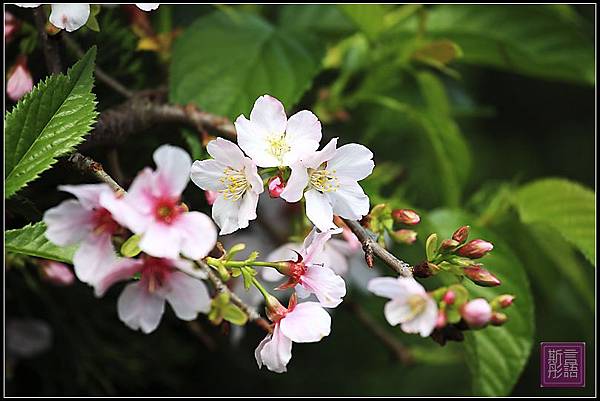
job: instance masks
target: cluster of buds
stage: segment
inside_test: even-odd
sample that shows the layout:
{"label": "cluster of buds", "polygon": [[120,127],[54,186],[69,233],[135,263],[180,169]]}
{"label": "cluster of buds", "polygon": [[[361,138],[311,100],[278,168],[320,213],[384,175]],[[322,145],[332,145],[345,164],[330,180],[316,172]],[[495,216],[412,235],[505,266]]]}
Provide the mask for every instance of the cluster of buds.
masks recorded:
{"label": "cluster of buds", "polygon": [[420,216],[414,210],[408,209],[391,209],[387,204],[379,204],[374,206],[370,213],[363,222],[364,225],[377,235],[377,240],[380,245],[385,247],[385,239],[387,235],[397,243],[411,245],[417,240],[417,232],[409,228],[416,225],[420,222]]}
{"label": "cluster of buds", "polygon": [[446,271],[455,274],[460,277],[466,277],[474,283],[480,286],[491,287],[500,285],[501,281],[493,274],[484,268],[482,263],[477,263],[473,260],[480,259],[493,249],[493,244],[487,241],[480,239],[475,239],[467,242],[470,226],[463,226],[456,230],[450,239],[445,239],[438,245],[438,239],[437,234],[431,234],[427,240],[426,245],[427,260],[415,266],[413,273],[418,277],[425,278],[436,274],[440,271]]}

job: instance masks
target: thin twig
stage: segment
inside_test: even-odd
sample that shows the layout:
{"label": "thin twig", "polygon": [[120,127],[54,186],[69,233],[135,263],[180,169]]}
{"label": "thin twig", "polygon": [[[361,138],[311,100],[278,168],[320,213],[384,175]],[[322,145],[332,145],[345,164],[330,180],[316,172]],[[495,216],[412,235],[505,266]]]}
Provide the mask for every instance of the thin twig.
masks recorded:
{"label": "thin twig", "polygon": [[407,263],[397,258],[392,254],[376,242],[365,228],[361,226],[359,222],[346,219],[342,219],[350,229],[357,237],[362,244],[362,245],[367,257],[369,256],[370,252],[384,262],[389,267],[402,276],[407,277],[412,277],[412,267]]}
{"label": "thin twig", "polygon": [[[118,81],[105,72],[99,67],[96,64],[95,71],[95,76],[101,81],[123,96],[127,98],[134,96],[134,92],[131,91]],[[85,54],[83,50],[79,45],[71,36],[67,35],[62,35],[62,39],[66,46],[74,52],[77,56],[81,58]]]}
{"label": "thin twig", "polygon": [[93,175],[96,179],[109,185],[113,191],[123,194],[126,192],[112,177],[105,172],[102,165],[92,159],[77,152],[75,152],[68,157],[67,161],[73,165],[78,170],[83,173],[87,173]]}
{"label": "thin twig", "polygon": [[47,17],[43,7],[38,7],[33,10],[35,22],[42,45],[43,52],[48,70],[52,74],[63,72],[63,68],[59,51],[58,44],[54,38],[50,38],[46,31]]}
{"label": "thin twig", "polygon": [[413,363],[414,359],[409,349],[402,344],[397,338],[392,335],[368,314],[360,304],[352,301],[346,301],[346,306],[351,310],[358,321],[366,328],[388,348],[402,364],[409,365]]}

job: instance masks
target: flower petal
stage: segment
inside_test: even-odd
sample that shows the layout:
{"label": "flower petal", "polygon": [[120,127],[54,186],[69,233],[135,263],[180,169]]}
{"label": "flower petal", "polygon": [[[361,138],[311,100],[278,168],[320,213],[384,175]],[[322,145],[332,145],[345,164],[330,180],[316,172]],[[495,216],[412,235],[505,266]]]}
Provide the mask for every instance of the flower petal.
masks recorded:
{"label": "flower petal", "polygon": [[280,321],[281,330],[283,334],[294,342],[302,343],[313,342],[318,342],[324,337],[330,334],[331,318],[325,309],[324,310],[318,302],[304,302],[299,304]]}
{"label": "flower petal", "polygon": [[106,274],[110,271],[111,266],[113,266],[117,259],[111,237],[111,235],[105,233],[100,235],[90,234],[82,243],[75,253],[73,259],[74,270],[79,280],[93,286]]}
{"label": "flower petal", "polygon": [[336,228],[333,222],[333,212],[332,207],[327,196],[315,190],[310,190],[305,193],[306,205],[306,213],[311,222],[321,231],[326,231],[332,228]]}
{"label": "flower petal", "polygon": [[224,235],[229,234],[239,229],[238,216],[241,203],[240,201],[233,201],[225,199],[223,196],[218,196],[212,207],[212,217],[215,222],[220,228],[219,235]]}
{"label": "flower petal", "polygon": [[207,159],[209,160],[196,161],[192,164],[190,175],[191,181],[203,190],[218,191],[222,190],[226,187],[219,179],[224,176],[225,166],[219,162],[213,159]]}
{"label": "flower petal", "polygon": [[141,270],[143,266],[143,261],[139,259],[122,258],[115,263],[109,268],[107,273],[102,275],[100,279],[94,285],[96,297],[102,297],[109,288],[114,284],[120,281],[130,279],[133,275]]}
{"label": "flower petal", "polygon": [[168,225],[161,222],[155,222],[148,226],[142,235],[139,244],[139,248],[143,251],[154,257],[174,259],[179,257],[182,239],[182,234],[175,225]]}
{"label": "flower petal", "polygon": [[268,144],[266,140],[268,133],[264,128],[251,121],[247,120],[244,116],[240,115],[236,120],[234,124],[236,129],[238,144],[243,151],[255,162],[257,166],[264,167],[275,167],[279,165],[279,160],[268,151]]}
{"label": "flower petal", "polygon": [[337,227],[334,229],[329,229],[325,231],[320,232],[314,227],[306,238],[303,245],[305,258],[304,257],[304,262],[308,264],[312,262],[315,256],[322,253],[325,245],[332,235],[341,233],[342,229]]}
{"label": "flower petal", "polygon": [[389,324],[393,326],[407,321],[411,318],[412,314],[412,310],[410,305],[403,299],[394,299],[387,302],[384,307],[384,314]]}
{"label": "flower petal", "polygon": [[209,313],[211,300],[206,285],[200,280],[191,277],[181,272],[176,271],[170,274],[168,278],[168,290],[163,294],[173,309],[177,317],[183,320],[189,321],[195,319],[198,313]]}
{"label": "flower petal", "polygon": [[335,191],[327,193],[328,198],[331,200],[333,211],[341,217],[353,220],[358,220],[369,213],[369,199],[361,187],[357,182],[350,179],[339,180],[340,187]]}
{"label": "flower petal", "polygon": [[207,146],[208,153],[216,160],[226,166],[239,170],[245,165],[243,163],[245,156],[239,147],[234,143],[228,140],[221,138],[217,138],[217,139],[210,141]]}
{"label": "flower petal", "polygon": [[216,227],[210,218],[203,213],[194,211],[185,213],[179,217],[175,224],[175,228],[179,230],[182,241],[181,248],[181,253],[185,256],[191,259],[196,260],[203,258],[209,254],[216,244],[217,236]]}
{"label": "flower petal", "polygon": [[76,197],[84,208],[91,210],[100,206],[100,198],[103,193],[112,194],[113,192],[107,184],[100,184],[67,185],[62,185],[58,187],[59,190],[70,193]]}
{"label": "flower petal", "polygon": [[395,299],[406,296],[406,292],[404,288],[400,284],[397,278],[390,277],[378,277],[369,281],[367,286],[368,290],[378,296],[393,299]]}
{"label": "flower petal", "polygon": [[364,146],[359,144],[352,143],[339,147],[333,158],[329,160],[327,167],[330,170],[336,170],[336,175],[350,178],[356,181],[360,181],[368,176],[372,173],[374,167],[373,154],[369,149]]}
{"label": "flower petal", "polygon": [[307,269],[306,273],[301,278],[303,287],[309,291],[315,294],[320,303],[323,307],[332,308],[337,307],[341,302],[346,293],[346,288],[344,280],[330,269],[326,267],[314,266]]}
{"label": "flower petal", "polygon": [[269,95],[263,95],[256,100],[250,115],[250,119],[252,123],[262,127],[264,131],[269,135],[276,134],[283,134],[286,130],[287,119],[283,104],[277,99]]}
{"label": "flower petal", "polygon": [[86,24],[90,14],[90,4],[77,4],[70,3],[66,4],[51,4],[51,12],[49,20],[56,28],[65,29],[69,32],[75,31]]}
{"label": "flower petal", "polygon": [[303,195],[304,190],[307,186],[309,181],[308,172],[306,168],[299,163],[291,165],[291,174],[280,196],[282,198],[288,202],[292,203],[300,201]]}
{"label": "flower petal", "polygon": [[257,217],[256,211],[259,197],[259,195],[252,191],[246,191],[242,198],[237,202],[241,202],[238,213],[238,228],[244,228],[248,227],[250,221],[256,219]]}
{"label": "flower petal", "polygon": [[279,325],[275,325],[273,333],[269,335],[260,343],[255,352],[255,357],[260,368],[264,364],[268,369],[277,373],[282,373],[286,371],[286,366],[291,359],[292,341],[281,332]]}
{"label": "flower petal", "polygon": [[317,150],[322,136],[321,129],[321,124],[316,116],[311,112],[307,110],[303,110],[290,117],[287,123],[286,134],[286,142],[290,147],[290,151],[284,154],[284,165],[290,165],[305,156],[309,155]]}
{"label": "flower petal", "polygon": [[189,179],[190,169],[192,162],[188,153],[183,149],[179,147],[168,145],[162,145],[153,153],[153,158],[157,166],[156,175],[157,173],[157,183],[163,188],[160,195],[169,195],[173,197],[179,197],[187,185]]}
{"label": "flower petal", "polygon": [[93,229],[93,212],[84,208],[78,200],[70,199],[63,202],[57,206],[48,210],[44,213],[43,220],[47,227],[45,235],[52,243],[61,246],[65,246],[82,241]]}
{"label": "flower petal", "polygon": [[313,168],[314,169],[318,167],[323,163],[333,158],[337,151],[337,142],[338,138],[333,138],[328,143],[322,150],[315,152],[311,155],[306,156],[301,159],[303,165],[309,168]]}
{"label": "flower petal", "polygon": [[423,337],[428,337],[434,329],[437,321],[438,313],[438,309],[434,300],[428,297],[425,310],[413,319],[406,322],[401,325],[402,330],[407,333],[419,333]]}
{"label": "flower petal", "polygon": [[142,10],[147,12],[150,11],[156,10],[159,7],[160,3],[135,3],[136,6]]}
{"label": "flower petal", "polygon": [[148,292],[141,281],[127,285],[119,297],[117,306],[119,318],[122,321],[129,327],[134,330],[140,329],[147,334],[155,330],[160,322],[162,316],[164,312],[164,299],[157,294]]}

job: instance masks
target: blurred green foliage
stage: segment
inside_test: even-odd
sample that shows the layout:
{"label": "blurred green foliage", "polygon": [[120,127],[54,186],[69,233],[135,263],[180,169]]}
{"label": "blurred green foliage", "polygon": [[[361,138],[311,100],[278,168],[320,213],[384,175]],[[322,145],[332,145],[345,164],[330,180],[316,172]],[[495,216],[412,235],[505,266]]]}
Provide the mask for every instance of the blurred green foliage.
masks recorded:
{"label": "blurred green foliage", "polygon": [[[496,247],[485,263],[505,284],[494,289],[469,288],[481,295],[514,292],[517,299],[506,326],[469,333],[464,344],[451,343],[442,348],[429,339],[406,335],[384,323],[382,311],[384,300],[352,291],[352,299],[414,352],[415,365],[403,367],[343,305],[334,311],[332,334],[319,344],[295,344],[288,374],[278,375],[256,368],[253,351],[264,333],[249,324],[239,345],[230,344],[228,322],[216,328],[203,316],[198,319],[203,335],[168,313],[157,331],[147,336],[128,330],[116,317],[117,288],[99,300],[81,283],[69,288],[54,288],[40,280],[31,261],[6,271],[6,318],[35,317],[46,321],[54,331],[52,348],[34,358],[11,359],[7,373],[7,395],[253,395],[257,396],[328,395],[594,395],[594,356],[595,352],[594,302],[595,254],[594,189],[595,183],[595,99],[594,6],[541,5],[517,6],[499,5],[263,5],[223,6],[163,5],[149,16],[158,31],[181,28],[169,65],[155,54],[136,51],[136,39],[119,9],[102,9],[98,15],[99,33],[83,29],[73,34],[82,45],[98,45],[98,65],[136,90],[168,84],[170,100],[234,118],[249,113],[254,100],[265,92],[280,98],[288,111],[313,109],[324,125],[324,137],[365,143],[375,154],[376,170],[363,184],[373,203],[415,208],[423,217],[417,246],[397,245],[393,252],[412,264],[424,260],[423,242],[432,231],[446,239],[459,225],[471,224],[475,235],[493,241]],[[540,341],[587,341],[586,389],[544,389],[539,386],[539,345]],[[6,228],[21,228],[62,199],[55,189],[57,184],[83,182],[83,178],[58,164],[7,204]],[[180,144],[198,156],[203,152],[197,135],[181,129],[157,127],[119,146],[126,184],[141,167],[151,163],[151,151],[162,143]],[[100,82],[95,89],[101,111],[121,101]],[[192,208],[208,211],[200,192],[188,190],[183,199]],[[105,164],[106,148],[91,155]],[[24,9],[14,9],[18,18],[31,19]],[[29,59],[43,60],[40,48]],[[438,278],[423,283],[432,289]],[[45,75],[34,66],[34,75]]]}

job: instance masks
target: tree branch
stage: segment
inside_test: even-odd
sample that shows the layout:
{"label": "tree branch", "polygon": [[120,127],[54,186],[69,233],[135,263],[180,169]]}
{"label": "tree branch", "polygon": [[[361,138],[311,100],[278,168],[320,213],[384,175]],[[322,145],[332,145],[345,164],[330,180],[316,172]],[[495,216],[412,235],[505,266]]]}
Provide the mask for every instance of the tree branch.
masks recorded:
{"label": "tree branch", "polygon": [[367,258],[371,255],[375,255],[388,266],[400,275],[404,277],[412,277],[412,267],[407,263],[397,258],[392,254],[376,242],[365,228],[361,226],[359,222],[346,219],[342,219],[350,229],[357,237],[362,244],[364,250]]}
{"label": "tree branch", "polygon": [[63,67],[60,58],[59,48],[55,38],[50,38],[46,31],[46,26],[48,19],[43,7],[34,8],[33,13],[35,22],[41,43],[47,67],[50,73],[53,74],[63,72]]}
{"label": "tree branch", "polygon": [[96,179],[109,185],[114,192],[124,194],[126,191],[104,171],[102,164],[99,163],[88,157],[81,154],[82,153],[75,152],[68,157],[67,161],[76,169],[85,174],[90,174],[96,178]]}

